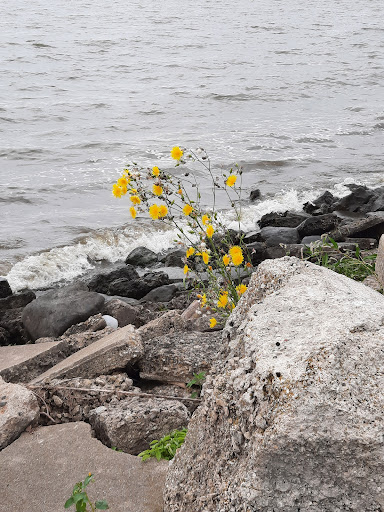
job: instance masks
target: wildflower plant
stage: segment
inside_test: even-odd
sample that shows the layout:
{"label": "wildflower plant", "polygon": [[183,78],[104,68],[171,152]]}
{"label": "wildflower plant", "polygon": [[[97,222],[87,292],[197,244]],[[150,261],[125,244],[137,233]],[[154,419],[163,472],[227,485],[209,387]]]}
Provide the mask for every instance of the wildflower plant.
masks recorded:
{"label": "wildflower plant", "polygon": [[[187,161],[196,163],[203,167],[204,173],[209,177],[212,194],[212,205],[208,208],[203,208],[199,184],[194,173],[185,172],[182,178],[174,176],[156,166],[152,168],[140,168],[135,164],[125,169],[122,175],[113,186],[112,191],[116,198],[128,195],[131,203],[130,214],[134,220],[139,213],[148,215],[155,221],[161,221],[177,230],[178,243],[186,247],[184,271],[185,277],[195,277],[194,285],[202,307],[209,307],[212,312],[223,318],[227,317],[247,288],[242,281],[251,274],[252,266],[240,229],[241,213],[241,191],[242,169],[236,166],[227,172],[221,172],[221,176],[215,176],[212,170],[210,159],[204,150],[187,152],[179,147],[174,147],[171,151],[171,157],[176,160],[176,166],[185,165]],[[216,198],[219,191],[225,194],[234,213],[238,226],[238,231],[228,230],[216,206]],[[210,321],[210,327],[215,327],[217,320],[213,317]]]}
{"label": "wildflower plant", "polygon": [[[89,511],[94,512],[97,510],[106,510],[110,508],[105,500],[100,500],[93,503],[91,502],[87,493],[86,488],[89,484],[89,483],[94,482],[92,473],[89,473],[83,482],[76,483],[73,489],[71,497],[66,501],[64,506],[65,510],[75,504],[76,512],[85,512]],[[89,508],[86,507],[89,505]]]}

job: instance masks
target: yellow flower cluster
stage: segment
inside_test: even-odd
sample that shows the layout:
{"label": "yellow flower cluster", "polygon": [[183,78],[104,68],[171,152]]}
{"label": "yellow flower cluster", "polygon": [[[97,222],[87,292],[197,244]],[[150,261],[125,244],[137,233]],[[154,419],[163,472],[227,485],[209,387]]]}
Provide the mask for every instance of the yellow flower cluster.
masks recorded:
{"label": "yellow flower cluster", "polygon": [[149,209],[149,213],[152,219],[157,220],[157,219],[165,217],[168,213],[168,209],[165,205],[161,205],[159,206],[156,204],[152,204]]}
{"label": "yellow flower cluster", "polygon": [[179,148],[181,147],[173,147],[171,151],[171,157],[176,160],[180,160],[183,155],[183,151]]}
{"label": "yellow flower cluster", "polygon": [[234,175],[230,175],[226,181],[226,185],[230,187],[233,187],[235,185],[237,178],[238,177]]}

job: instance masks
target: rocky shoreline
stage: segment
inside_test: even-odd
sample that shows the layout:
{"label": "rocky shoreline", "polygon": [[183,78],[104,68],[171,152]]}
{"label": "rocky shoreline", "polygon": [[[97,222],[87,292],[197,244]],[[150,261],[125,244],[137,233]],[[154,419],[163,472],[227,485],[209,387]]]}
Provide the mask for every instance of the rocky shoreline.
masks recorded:
{"label": "rocky shoreline", "polygon": [[[231,349],[226,340],[228,324],[223,334],[220,326],[212,330],[209,326],[210,310],[201,309],[193,289],[194,274],[184,275],[185,249],[175,248],[158,255],[143,246],[130,253],[121,267],[63,287],[45,291],[24,290],[14,295],[6,279],[0,279],[0,448],[0,457],[13,447],[21,433],[38,425],[44,428],[54,429],[65,423],[84,422],[91,424],[94,436],[109,448],[115,447],[131,455],[137,455],[153,441],[175,429],[187,426],[201,399],[192,397],[187,385],[196,373],[203,372],[208,375],[225,362]],[[326,192],[315,201],[304,205],[303,212],[272,213],[263,216],[253,232],[234,235],[242,236],[255,271],[262,262],[292,256],[302,258],[306,247],[326,234],[338,242],[341,251],[352,251],[358,246],[364,251],[375,250],[384,231],[384,187],[371,190],[363,186],[350,185],[350,195],[339,199]],[[162,499],[158,498],[144,511],[163,511]],[[166,510],[188,510],[173,505]],[[172,493],[168,489],[167,501],[173,501]],[[164,483],[166,468],[166,464],[160,480]],[[114,510],[128,511],[116,504]],[[238,318],[237,308],[231,317]]]}

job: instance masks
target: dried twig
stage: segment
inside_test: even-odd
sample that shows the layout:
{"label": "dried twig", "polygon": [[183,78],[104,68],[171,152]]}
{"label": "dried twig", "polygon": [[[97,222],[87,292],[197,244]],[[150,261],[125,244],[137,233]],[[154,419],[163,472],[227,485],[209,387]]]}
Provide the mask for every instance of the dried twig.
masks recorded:
{"label": "dried twig", "polygon": [[49,413],[49,408],[44,398],[38,394],[36,393],[31,389],[29,390],[38,398],[42,401],[46,409],[46,412],[42,411],[40,411],[40,415],[44,415],[48,417],[53,423],[57,423],[57,421],[53,419],[51,415]]}

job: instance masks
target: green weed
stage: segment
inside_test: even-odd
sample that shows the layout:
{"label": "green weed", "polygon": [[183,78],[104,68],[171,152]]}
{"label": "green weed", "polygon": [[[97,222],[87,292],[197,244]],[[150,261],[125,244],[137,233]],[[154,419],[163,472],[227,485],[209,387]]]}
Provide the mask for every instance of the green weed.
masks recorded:
{"label": "green weed", "polygon": [[159,440],[153,440],[150,444],[150,448],[140,453],[139,456],[144,461],[150,458],[156,458],[159,462],[161,459],[170,460],[176,455],[176,450],[184,443],[185,437],[188,429],[184,428],[180,430],[175,430],[171,433],[165,436]]}

